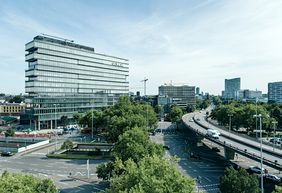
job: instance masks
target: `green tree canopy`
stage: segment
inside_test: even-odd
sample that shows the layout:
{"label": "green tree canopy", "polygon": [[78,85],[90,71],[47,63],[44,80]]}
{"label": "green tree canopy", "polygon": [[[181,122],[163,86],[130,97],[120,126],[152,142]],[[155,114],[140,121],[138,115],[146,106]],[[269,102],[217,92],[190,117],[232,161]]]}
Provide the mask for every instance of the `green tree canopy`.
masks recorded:
{"label": "green tree canopy", "polygon": [[220,183],[219,187],[221,192],[226,193],[258,193],[260,192],[258,178],[254,175],[249,175],[245,169],[241,169],[238,171],[232,168],[226,168],[224,172],[224,176],[220,177]]}
{"label": "green tree canopy", "polygon": [[8,101],[11,103],[21,103],[23,101],[23,97],[21,95],[17,95],[15,96]]}
{"label": "green tree canopy", "polygon": [[153,143],[150,139],[147,132],[139,128],[134,128],[131,130],[129,130],[119,136],[119,139],[115,145],[113,152],[114,157],[121,159],[123,161],[127,161],[125,160],[131,159],[136,162],[137,162],[145,156],[149,156],[156,155],[160,157],[164,156],[164,151],[162,145]]}
{"label": "green tree canopy", "polygon": [[77,123],[84,125],[88,125],[88,127],[92,127],[92,111],[93,113],[93,125],[96,129],[101,128],[106,131],[106,135],[107,141],[115,143],[118,139],[118,136],[126,131],[131,129],[135,127],[146,128],[149,130],[156,127],[157,123],[157,116],[153,109],[150,105],[144,104],[138,102],[134,103],[130,101],[129,97],[125,96],[124,97],[120,97],[118,102],[113,106],[112,106],[99,110],[88,111],[82,115],[77,113],[74,117]]}
{"label": "green tree canopy", "polygon": [[182,120],[183,112],[182,110],[179,106],[175,105],[174,106],[173,105],[169,114],[170,119],[172,123],[176,123],[176,124],[178,128],[178,124],[181,123]]}
{"label": "green tree canopy", "polygon": [[7,131],[5,133],[5,137],[13,137],[15,133],[13,129],[11,128],[7,129]]}
{"label": "green tree canopy", "polygon": [[48,179],[40,179],[35,177],[31,175],[24,175],[16,173],[10,174],[6,171],[4,171],[1,177],[0,182],[0,192],[6,193],[44,193],[57,193],[58,191],[52,180]]}
{"label": "green tree canopy", "polygon": [[64,141],[63,146],[62,144],[61,149],[72,149],[73,147],[73,142],[71,140],[67,139],[68,140]]}
{"label": "green tree canopy", "polygon": [[119,166],[119,170],[123,169],[122,175],[118,175],[114,177],[111,183],[110,188],[106,191],[109,193],[166,193],[166,192],[173,193],[189,193],[193,192],[194,188],[194,181],[190,178],[182,175],[175,167],[175,166],[166,160],[161,158],[157,156],[146,156],[141,161],[137,163],[130,159],[122,164],[122,162]]}
{"label": "green tree canopy", "polygon": [[280,186],[275,186],[275,191],[274,189],[273,193],[282,193],[282,187]]}
{"label": "green tree canopy", "polygon": [[265,107],[266,106],[260,105],[256,106],[255,104],[242,104],[235,102],[232,103],[218,106],[212,111],[211,116],[212,118],[217,120],[221,125],[229,125],[229,115],[232,115],[232,127],[234,127],[238,130],[241,126],[250,130],[254,130],[256,125],[256,118],[253,116],[257,113],[262,115],[262,125],[263,129],[268,130],[272,130],[271,125],[272,120],[269,116],[269,113]]}
{"label": "green tree canopy", "polygon": [[114,173],[112,172],[119,173],[117,169],[116,165],[119,165],[117,161],[123,162],[129,159],[134,160],[132,161],[137,162],[146,156],[151,156],[155,155],[161,158],[164,154],[164,150],[162,146],[163,145],[153,143],[150,139],[147,132],[142,129],[138,128],[134,128],[131,130],[129,130],[119,136],[119,139],[115,145],[113,151],[113,155],[114,159],[106,164],[102,164],[98,166],[97,171],[98,176],[99,178],[103,178],[104,180],[108,180],[112,177]]}

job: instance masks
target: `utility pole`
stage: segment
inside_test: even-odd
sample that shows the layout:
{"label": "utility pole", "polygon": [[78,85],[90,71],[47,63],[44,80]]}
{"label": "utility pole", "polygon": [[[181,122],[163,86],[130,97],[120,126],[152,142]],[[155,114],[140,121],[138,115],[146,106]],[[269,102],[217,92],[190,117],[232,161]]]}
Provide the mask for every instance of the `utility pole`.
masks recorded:
{"label": "utility pole", "polygon": [[141,79],[141,82],[144,82],[144,96],[146,96],[146,82],[149,80],[145,77],[142,81]]}
{"label": "utility pole", "polygon": [[232,114],[228,114],[229,118],[229,136],[230,138],[231,128],[231,118],[233,115]]}
{"label": "utility pole", "polygon": [[254,115],[254,117],[259,119],[260,125],[259,123],[260,129],[260,165],[261,169],[260,167],[261,179],[261,193],[264,193],[263,178],[264,173],[263,170],[263,157],[262,152],[263,154],[262,149],[262,115],[260,114],[256,115]]}
{"label": "utility pole", "polygon": [[273,150],[274,152],[274,148],[276,141],[275,136],[276,124],[279,122],[276,121],[271,122],[274,124],[274,135],[273,146]]}

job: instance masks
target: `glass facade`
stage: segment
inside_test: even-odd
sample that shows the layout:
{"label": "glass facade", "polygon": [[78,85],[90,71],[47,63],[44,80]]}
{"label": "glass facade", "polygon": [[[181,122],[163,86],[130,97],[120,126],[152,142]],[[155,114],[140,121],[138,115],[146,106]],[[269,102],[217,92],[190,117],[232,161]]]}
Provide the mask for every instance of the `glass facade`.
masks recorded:
{"label": "glass facade", "polygon": [[195,86],[189,86],[185,85],[181,86],[165,85],[163,85],[159,87],[159,95],[162,96],[166,96],[172,98],[173,102],[174,103],[181,107],[185,108],[188,105],[194,105],[196,104],[195,95]]}
{"label": "glass facade", "polygon": [[273,83],[268,83],[268,100],[274,102],[279,103],[277,104],[282,104],[282,82],[271,82]]}
{"label": "glass facade", "polygon": [[238,98],[237,94],[240,89],[241,91],[241,79],[239,78],[235,78],[231,79],[225,79],[225,83],[224,98],[231,99],[238,99]]}
{"label": "glass facade", "polygon": [[25,85],[25,89],[31,99],[31,105],[34,116],[39,123],[40,128],[40,121],[50,121],[59,119],[63,116],[67,116],[72,119],[73,114],[80,112],[84,112],[92,108],[113,105],[121,95],[128,95],[129,89],[129,84],[128,80],[129,72],[129,64],[127,59],[95,53],[94,48],[73,43],[73,41],[66,40],[45,36],[36,36],[32,41],[26,44],[25,49],[27,53],[25,59],[28,64],[28,68],[25,72],[26,80]]}

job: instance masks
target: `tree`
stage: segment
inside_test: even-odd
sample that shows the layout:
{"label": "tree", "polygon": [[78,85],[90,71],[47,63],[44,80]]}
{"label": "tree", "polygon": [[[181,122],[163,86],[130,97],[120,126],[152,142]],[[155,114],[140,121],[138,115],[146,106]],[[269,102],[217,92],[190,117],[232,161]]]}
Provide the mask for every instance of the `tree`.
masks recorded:
{"label": "tree", "polygon": [[164,156],[164,151],[162,145],[153,143],[150,139],[147,132],[142,129],[138,128],[134,128],[131,130],[129,130],[119,136],[119,140],[115,144],[112,154],[114,159],[106,164],[102,164],[98,166],[97,171],[98,177],[108,181],[114,174],[118,174],[121,172],[116,168],[120,168],[118,163],[128,161],[126,160],[130,159],[135,162],[137,162],[146,156],[152,156],[154,155],[160,157]]}
{"label": "tree", "polygon": [[172,123],[176,123],[177,128],[178,128],[178,124],[181,123],[182,119],[183,113],[182,109],[178,106],[174,105],[176,106],[173,106],[169,114],[170,119]]}
{"label": "tree", "polygon": [[254,175],[249,175],[245,169],[241,169],[238,171],[232,168],[226,168],[224,172],[224,176],[221,176],[220,179],[220,183],[219,188],[221,192],[228,193],[239,193],[237,192],[245,193],[243,192],[252,193],[258,193],[260,192],[258,178]]}
{"label": "tree", "polygon": [[5,133],[5,137],[13,137],[15,133],[13,129],[11,128],[9,128]]}
{"label": "tree", "polygon": [[119,136],[119,139],[115,145],[113,150],[113,154],[115,158],[118,158],[124,161],[131,159],[135,162],[137,162],[145,156],[149,156],[156,155],[160,157],[164,156],[164,151],[162,145],[153,143],[150,139],[147,132],[139,128],[134,128],[131,130],[129,130]]}
{"label": "tree", "polygon": [[24,100],[23,99],[21,95],[17,95],[15,96],[8,101],[11,103],[20,103]]}
{"label": "tree", "polygon": [[41,192],[48,193],[57,193],[58,191],[56,187],[53,182],[49,179],[40,179],[35,177],[31,175],[24,175],[16,173],[10,174],[6,171],[4,171],[0,179],[0,192],[21,193],[21,192],[28,193],[43,193]]}
{"label": "tree", "polygon": [[176,168],[173,164],[157,156],[146,156],[141,161],[137,163],[130,159],[125,162],[121,164],[119,169],[122,169],[122,175],[115,176],[112,181],[110,187],[107,191],[109,193],[116,193],[120,192],[125,193],[148,193],[146,192],[155,193],[163,193],[167,192],[174,193],[189,193],[193,192],[194,186],[194,181],[190,178],[182,175]]}
{"label": "tree", "polygon": [[282,193],[282,187],[280,186],[275,186],[275,191],[274,189],[273,193]]}
{"label": "tree", "polygon": [[76,124],[81,125],[84,123],[82,122],[83,114],[81,113],[77,113],[73,115],[73,118],[76,123]]}
{"label": "tree", "polygon": [[132,103],[129,99],[129,97],[120,97],[118,103],[113,106],[107,108],[103,111],[104,121],[104,125],[107,132],[107,140],[110,142],[115,142],[118,140],[118,136],[126,131],[131,129],[135,127],[144,128],[150,129],[156,127],[157,121],[157,116],[152,107],[149,105],[138,103]]}
{"label": "tree", "polygon": [[191,104],[188,104],[185,109],[186,112],[189,113],[196,111],[195,110],[195,105]]}
{"label": "tree", "polygon": [[69,121],[67,116],[63,116],[60,118],[61,124],[62,124],[64,128],[68,125]]}
{"label": "tree", "polygon": [[67,139],[68,140],[64,141],[63,146],[62,144],[61,149],[67,149],[68,150],[73,148],[73,142],[71,140]]}

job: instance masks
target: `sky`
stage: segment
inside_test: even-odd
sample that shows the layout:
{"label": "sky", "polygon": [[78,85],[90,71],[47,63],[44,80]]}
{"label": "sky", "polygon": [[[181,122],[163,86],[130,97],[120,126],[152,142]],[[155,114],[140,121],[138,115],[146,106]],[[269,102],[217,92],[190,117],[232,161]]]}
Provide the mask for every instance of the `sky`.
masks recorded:
{"label": "sky", "polygon": [[241,77],[241,89],[257,89],[267,93],[267,82],[282,81],[282,0],[232,0],[228,1],[220,0],[140,0],[136,1],[128,0],[25,0],[0,0],[0,93],[19,94],[24,94],[25,75],[24,71],[28,68],[25,59],[25,44],[32,40],[35,36],[42,33],[69,39],[81,44],[94,47],[96,52],[129,59],[130,68],[129,72],[130,90],[134,92],[140,90],[142,95],[144,88],[142,80],[147,77],[147,94],[158,94],[158,86],[170,83],[177,85],[185,84],[198,87],[204,92],[217,95],[224,89],[224,79]]}

